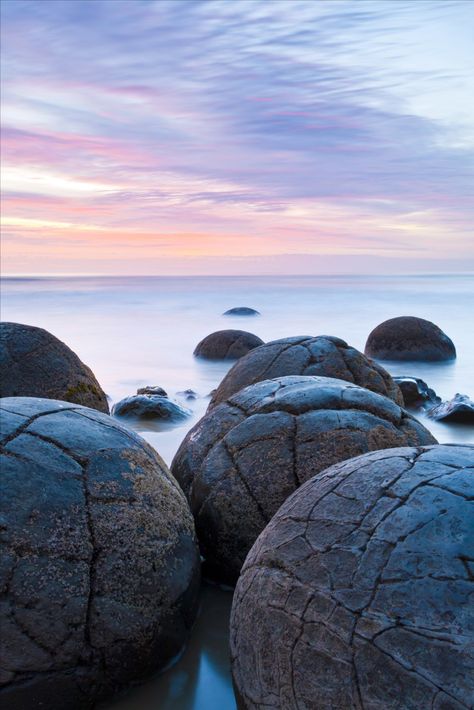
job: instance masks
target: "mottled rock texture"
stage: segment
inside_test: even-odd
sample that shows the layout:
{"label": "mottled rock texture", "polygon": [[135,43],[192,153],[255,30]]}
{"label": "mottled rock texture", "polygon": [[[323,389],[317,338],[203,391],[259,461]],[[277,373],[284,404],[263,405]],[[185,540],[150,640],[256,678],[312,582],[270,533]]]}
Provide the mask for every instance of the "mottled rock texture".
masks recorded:
{"label": "mottled rock texture", "polygon": [[199,556],[192,517],[182,492],[161,458],[145,441],[104,414],[72,404],[37,398],[7,398],[0,400],[1,429],[0,504],[1,533],[0,596],[1,613],[0,646],[0,705],[7,710],[68,710],[91,707],[94,702],[162,667],[180,651],[195,617],[199,582]]}
{"label": "mottled rock texture", "polygon": [[205,337],[196,347],[194,352],[194,356],[208,359],[237,359],[248,353],[251,350],[263,344],[263,340],[251,333],[240,330],[222,330],[213,333]]}
{"label": "mottled rock texture", "polygon": [[405,405],[406,406],[412,405],[415,406],[431,406],[435,403],[441,402],[441,398],[437,396],[435,391],[428,386],[423,380],[415,377],[405,376],[397,376],[392,378],[399,387],[402,393]]}
{"label": "mottled rock texture", "polygon": [[320,376],[336,378],[351,382],[383,395],[388,396],[403,407],[403,396],[388,372],[342,340],[331,336],[296,336],[268,342],[244,356],[233,366],[224,378],[211,399],[210,407],[215,406],[243,388],[260,381],[290,375]]}
{"label": "mottled rock texture", "polygon": [[437,443],[431,434],[413,417],[391,400],[355,385],[330,378],[308,377],[285,377],[259,383],[246,388],[208,412],[187,435],[174,458],[171,469],[187,496],[194,516],[201,549],[210,570],[223,581],[234,582],[254,541],[286,498],[308,479],[334,463],[369,451],[399,446]]}
{"label": "mottled rock texture", "polygon": [[0,397],[22,396],[43,397],[77,403],[107,413],[109,412],[106,396],[92,372],[67,345],[47,331],[41,328],[16,323],[4,322],[0,324]]}
{"label": "mottled rock texture", "polygon": [[225,311],[223,315],[238,316],[251,316],[260,315],[259,311],[249,307],[234,307],[226,311]]}
{"label": "mottled rock texture", "polygon": [[233,677],[240,709],[371,710],[455,710],[472,707],[474,695],[474,618],[472,603],[474,587],[474,446],[437,446],[423,448],[402,448],[372,453],[334,466],[305,484],[287,500],[258,539],[247,558],[235,591],[231,620],[231,652]]}
{"label": "mottled rock texture", "polygon": [[427,411],[428,416],[436,420],[448,420],[451,422],[457,422],[474,425],[474,401],[467,395],[458,393],[450,400],[442,403],[432,408]]}
{"label": "mottled rock texture", "polygon": [[167,393],[162,387],[158,386],[147,386],[137,389],[137,394],[140,395],[142,394],[147,395],[158,395],[164,397],[168,397]]}
{"label": "mottled rock texture", "polygon": [[171,400],[166,396],[155,394],[138,394],[122,399],[112,407],[112,414],[117,417],[131,417],[147,419],[157,419],[169,421],[179,421],[190,416],[191,412],[177,403]]}
{"label": "mottled rock texture", "polygon": [[397,317],[383,322],[370,333],[365,348],[365,354],[370,357],[384,360],[429,361],[442,361],[456,359],[456,351],[453,342],[440,328],[430,321],[415,317]]}

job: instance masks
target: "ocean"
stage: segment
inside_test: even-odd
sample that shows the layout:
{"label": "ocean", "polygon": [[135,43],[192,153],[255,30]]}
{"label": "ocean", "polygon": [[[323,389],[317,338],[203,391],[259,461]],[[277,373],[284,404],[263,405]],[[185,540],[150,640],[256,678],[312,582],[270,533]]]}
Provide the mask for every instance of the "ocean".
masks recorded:
{"label": "ocean", "polygon": [[[165,277],[8,277],[2,281],[1,319],[44,327],[69,345],[92,370],[113,403],[146,385],[161,385],[169,396],[192,410],[192,417],[176,426],[162,424],[138,426],[136,430],[156,448],[168,465],[188,429],[206,412],[210,394],[233,363],[198,360],[192,356],[196,344],[209,333],[228,327],[251,331],[266,341],[293,335],[336,335],[362,351],[369,333],[377,324],[393,316],[412,315],[432,320],[448,334],[457,348],[457,360],[447,363],[382,363],[391,374],[419,376],[443,399],[449,399],[457,392],[474,395],[474,275],[414,275],[406,276]],[[200,615],[187,649],[170,669],[107,705],[112,710],[232,710],[235,706],[228,667],[227,624],[232,595],[230,591],[205,584]],[[440,443],[474,443],[474,429],[466,425],[437,422],[418,416]],[[235,306],[250,306],[262,314],[255,317],[223,317],[223,311]],[[178,393],[191,388],[200,396],[195,400],[187,400]]]}

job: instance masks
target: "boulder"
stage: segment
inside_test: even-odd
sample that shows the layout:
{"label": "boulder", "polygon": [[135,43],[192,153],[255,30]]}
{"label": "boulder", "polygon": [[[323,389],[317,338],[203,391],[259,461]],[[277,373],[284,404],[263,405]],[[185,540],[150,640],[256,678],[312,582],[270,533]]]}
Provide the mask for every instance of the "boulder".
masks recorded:
{"label": "boulder", "polygon": [[452,710],[471,707],[474,696],[474,617],[472,613],[474,516],[474,446],[443,446],[399,448],[371,453],[334,466],[308,481],[286,501],[257,540],[245,562],[234,594],[230,637],[232,672],[239,708],[248,710],[314,708],[368,708],[390,710],[434,708]]}
{"label": "boulder", "polygon": [[156,395],[167,398],[168,396],[167,392],[163,388],[159,386],[147,386],[137,389],[137,395]]}
{"label": "boulder", "polygon": [[209,407],[215,406],[243,388],[266,379],[291,375],[312,375],[332,377],[354,383],[378,393],[389,397],[402,406],[404,402],[399,388],[386,370],[340,339],[332,336],[295,336],[268,342],[239,359],[226,375],[213,395]]}
{"label": "boulder", "polygon": [[427,413],[429,417],[435,420],[446,420],[464,423],[474,423],[474,401],[469,398],[469,396],[457,393],[454,398],[429,409]]}
{"label": "boulder", "polygon": [[223,315],[234,316],[253,316],[260,315],[259,311],[252,308],[246,307],[234,307],[226,311],[225,311]]}
{"label": "boulder", "polygon": [[188,400],[195,400],[199,398],[199,394],[195,391],[191,389],[185,389],[187,390],[177,392],[177,395],[183,397]]}
{"label": "boulder", "polygon": [[190,410],[169,399],[165,396],[150,394],[137,394],[121,400],[112,407],[112,414],[117,417],[128,417],[146,419],[159,419],[169,421],[179,421],[188,417],[192,414]]}
{"label": "boulder", "polygon": [[212,333],[201,340],[194,351],[194,356],[209,359],[237,359],[249,352],[251,350],[263,344],[263,341],[257,336],[245,331],[239,330],[222,330]]}
{"label": "boulder", "polygon": [[181,445],[172,463],[171,470],[185,492],[194,515],[199,542],[210,573],[225,582],[235,582],[245,558],[256,538],[286,498],[308,479],[334,463],[368,451],[398,446],[431,444],[437,441],[415,418],[389,399],[352,384],[331,378],[315,377],[284,377],[258,383],[242,390],[208,412],[190,431]]}
{"label": "boulder", "polygon": [[397,317],[386,321],[377,326],[369,335],[364,351],[367,356],[383,360],[402,361],[443,361],[456,359],[456,352],[454,344],[450,339],[440,328],[430,321],[415,317]]}
{"label": "boulder", "polygon": [[23,396],[44,397],[50,399],[57,399],[80,404],[107,413],[109,412],[106,396],[92,372],[66,344],[44,329],[19,323],[1,322],[0,327],[0,397]]}
{"label": "boulder", "polygon": [[441,402],[441,398],[437,396],[434,390],[428,387],[427,383],[420,379],[415,377],[403,376],[394,376],[393,379],[400,389],[402,393],[405,405],[420,406],[430,406],[436,403]]}
{"label": "boulder", "polygon": [[98,411],[59,401],[31,398],[7,398],[0,400],[2,494],[0,500],[2,534],[0,551],[2,631],[0,635],[2,678],[0,706],[17,710],[60,710],[92,707],[95,702],[160,669],[172,660],[184,645],[196,614],[200,576],[200,563],[193,522],[185,497],[159,455],[138,435]]}

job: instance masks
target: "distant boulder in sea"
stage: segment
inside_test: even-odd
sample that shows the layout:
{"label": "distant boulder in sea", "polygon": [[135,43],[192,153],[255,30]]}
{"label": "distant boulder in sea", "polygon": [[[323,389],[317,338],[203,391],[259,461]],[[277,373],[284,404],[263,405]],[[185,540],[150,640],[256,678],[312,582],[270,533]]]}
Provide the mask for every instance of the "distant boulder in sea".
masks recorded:
{"label": "distant boulder in sea", "polygon": [[430,321],[421,318],[404,316],[390,319],[377,326],[369,335],[364,351],[367,356],[383,360],[412,361],[448,361],[456,358],[456,351],[453,342],[440,328]]}
{"label": "distant boulder in sea", "polygon": [[191,411],[172,401],[166,396],[155,394],[138,394],[124,398],[114,405],[112,409],[112,414],[117,417],[133,417],[143,419],[156,419],[168,421],[177,421],[185,419],[191,415]]}
{"label": "distant boulder in sea", "polygon": [[260,315],[259,311],[252,308],[246,307],[234,307],[226,311],[225,311],[223,315],[234,316],[251,316]]}
{"label": "distant boulder in sea", "polygon": [[6,710],[20,709],[73,710],[96,707],[96,703],[167,665],[179,653],[186,642],[198,609],[200,562],[193,521],[186,500],[162,459],[145,440],[107,415],[72,403],[36,398],[6,398],[1,400],[0,466],[2,474],[0,564],[2,580],[8,592],[2,611],[0,642],[2,677],[0,704]]}
{"label": "distant boulder in sea", "polygon": [[147,386],[137,389],[137,394],[139,395],[143,394],[144,395],[156,395],[164,397],[168,397],[167,393],[162,387],[158,386]]}
{"label": "distant boulder in sea", "polygon": [[451,400],[441,403],[427,411],[428,416],[435,420],[448,420],[454,422],[466,423],[474,424],[474,401],[469,398],[469,396],[457,393]]}
{"label": "distant boulder in sea", "polygon": [[22,396],[41,397],[76,403],[108,413],[109,409],[106,396],[92,372],[67,345],[50,333],[42,328],[11,322],[1,322],[0,327],[0,397]]}
{"label": "distant boulder in sea", "polygon": [[238,359],[253,349],[264,344],[264,341],[254,334],[240,330],[220,330],[209,335],[199,342],[194,351],[194,356],[206,359]]}
{"label": "distant boulder in sea", "polygon": [[389,373],[378,364],[370,360],[357,350],[348,345],[345,341],[337,337],[320,335],[316,337],[308,336],[295,336],[268,342],[252,350],[246,355],[239,359],[229,371],[213,394],[209,407],[211,408],[248,385],[267,379],[292,375],[313,375],[336,378],[351,382],[375,392],[389,397],[403,406],[403,398],[399,388],[395,383]]}

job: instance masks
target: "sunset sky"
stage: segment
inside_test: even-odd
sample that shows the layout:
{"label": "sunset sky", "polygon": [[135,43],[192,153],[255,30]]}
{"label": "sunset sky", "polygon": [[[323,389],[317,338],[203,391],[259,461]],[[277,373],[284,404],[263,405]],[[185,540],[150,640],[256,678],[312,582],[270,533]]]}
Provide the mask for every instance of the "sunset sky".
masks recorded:
{"label": "sunset sky", "polygon": [[463,0],[2,0],[2,161],[3,273],[199,274],[437,272],[474,270],[474,69],[473,52],[474,1]]}

